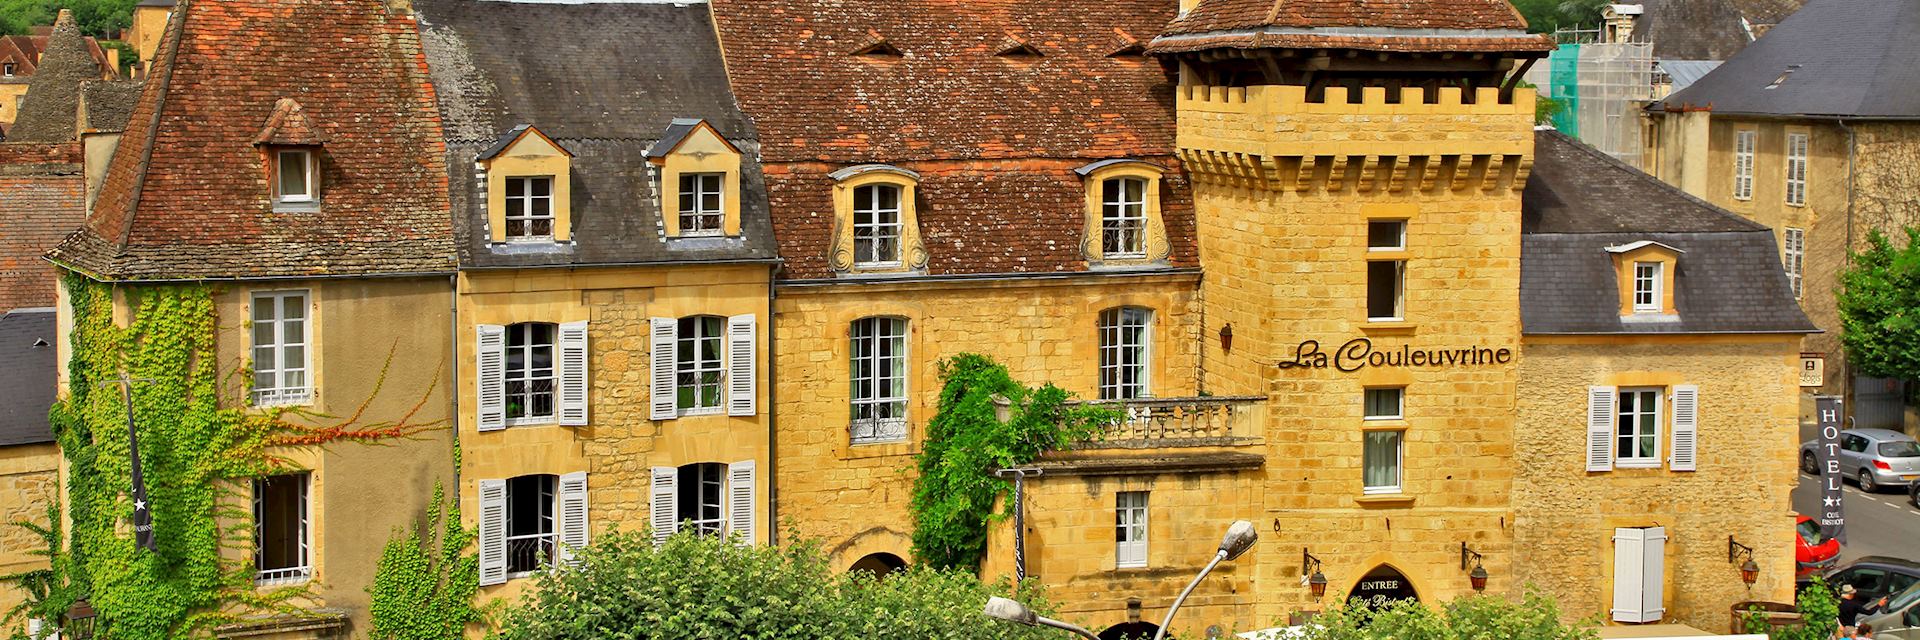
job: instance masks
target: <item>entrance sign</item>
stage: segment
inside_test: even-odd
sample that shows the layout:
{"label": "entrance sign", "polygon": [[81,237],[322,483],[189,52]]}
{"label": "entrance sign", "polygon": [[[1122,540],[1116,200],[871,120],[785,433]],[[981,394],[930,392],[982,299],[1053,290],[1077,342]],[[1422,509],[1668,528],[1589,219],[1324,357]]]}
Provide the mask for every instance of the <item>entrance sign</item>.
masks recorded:
{"label": "entrance sign", "polygon": [[1838,540],[1845,545],[1843,505],[1843,476],[1839,462],[1842,400],[1836,396],[1818,396],[1816,401],[1819,435],[1816,448],[1822,486],[1822,502],[1820,510],[1819,524],[1827,537]]}
{"label": "entrance sign", "polygon": [[1279,369],[1309,368],[1324,369],[1330,366],[1342,372],[1352,372],[1369,367],[1403,368],[1408,367],[1461,367],[1506,364],[1513,360],[1513,351],[1508,348],[1471,347],[1431,349],[1403,345],[1398,349],[1376,350],[1369,338],[1356,338],[1329,352],[1323,352],[1320,343],[1315,340],[1308,340],[1298,344],[1293,360],[1276,363]]}
{"label": "entrance sign", "polygon": [[1390,566],[1381,565],[1368,572],[1355,586],[1348,599],[1352,601],[1358,600],[1372,607],[1381,607],[1393,601],[1407,600],[1418,601],[1418,596],[1410,582],[1402,573]]}

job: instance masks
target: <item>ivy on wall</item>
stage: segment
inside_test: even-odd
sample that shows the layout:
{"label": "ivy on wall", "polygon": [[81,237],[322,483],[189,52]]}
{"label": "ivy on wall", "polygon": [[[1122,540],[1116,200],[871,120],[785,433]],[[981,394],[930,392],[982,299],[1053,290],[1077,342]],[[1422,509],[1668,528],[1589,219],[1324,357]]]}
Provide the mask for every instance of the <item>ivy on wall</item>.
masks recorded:
{"label": "ivy on wall", "polygon": [[[113,287],[71,273],[63,276],[73,313],[67,394],[50,412],[54,434],[70,466],[66,502],[72,527],[66,579],[74,594],[84,594],[96,612],[96,637],[106,640],[157,640],[208,636],[216,626],[260,614],[298,614],[288,601],[306,592],[304,586],[259,590],[253,582],[250,479],[294,470],[282,453],[289,447],[314,447],[343,442],[370,442],[413,435],[436,424],[413,424],[413,411],[394,421],[364,421],[365,402],[352,415],[337,419],[291,408],[253,409],[245,399],[250,373],[241,365],[223,376],[216,355],[217,320],[211,288],[191,285],[119,288],[131,313],[127,327],[114,324]],[[153,520],[156,550],[136,549],[129,521],[132,511],[127,413],[118,381],[122,372],[133,378],[131,406]]]}
{"label": "ivy on wall", "polygon": [[375,640],[458,640],[469,626],[482,620],[473,602],[478,588],[477,556],[463,553],[476,538],[475,531],[461,527],[458,504],[446,498],[438,485],[424,522],[388,542],[377,565],[374,582],[367,590],[371,596],[372,636]]}
{"label": "ivy on wall", "polygon": [[[921,453],[917,456],[918,474],[911,503],[914,519],[913,550],[918,562],[942,569],[959,568],[977,572],[986,549],[988,525],[1011,514],[1011,501],[997,513],[993,505],[1010,491],[1012,483],[995,475],[996,470],[1029,464],[1045,452],[1097,434],[1103,426],[1122,419],[1119,411],[1087,405],[1069,404],[1070,394],[1050,384],[1034,389],[1015,381],[1005,367],[982,355],[963,353],[938,363],[944,385]],[[996,396],[1008,402],[1009,419],[1003,422],[997,416]]]}

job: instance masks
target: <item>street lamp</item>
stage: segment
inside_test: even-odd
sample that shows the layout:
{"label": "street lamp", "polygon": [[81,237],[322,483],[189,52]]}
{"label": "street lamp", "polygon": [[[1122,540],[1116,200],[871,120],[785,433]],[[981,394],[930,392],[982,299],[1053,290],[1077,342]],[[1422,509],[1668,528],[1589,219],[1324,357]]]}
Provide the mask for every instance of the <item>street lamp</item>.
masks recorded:
{"label": "street lamp", "polygon": [[1729,563],[1733,563],[1741,557],[1745,556],[1745,561],[1739,569],[1742,580],[1750,588],[1757,582],[1759,567],[1754,559],[1754,551],[1751,547],[1738,543],[1730,534],[1728,538],[1729,552]]}
{"label": "street lamp", "polygon": [[1321,561],[1310,553],[1309,549],[1303,548],[1302,576],[1306,579],[1312,597],[1317,603],[1324,595],[1329,582],[1321,570]]}
{"label": "street lamp", "polygon": [[1471,550],[1466,542],[1461,542],[1461,567],[1464,571],[1470,563],[1474,566],[1469,574],[1470,586],[1476,591],[1484,591],[1490,575],[1484,568],[1482,555],[1478,552]]}
{"label": "street lamp", "polygon": [[1030,626],[1044,626],[1069,631],[1090,640],[1099,640],[1097,636],[1083,628],[1059,621],[1040,616],[1021,603],[1010,599],[999,597],[991,597],[982,611],[989,617],[1004,621]]}
{"label": "street lamp", "polygon": [[1184,601],[1204,578],[1221,562],[1234,560],[1243,555],[1257,542],[1257,531],[1251,522],[1242,520],[1232,524],[1223,539],[1214,557],[1178,596],[1171,606],[1161,625],[1157,629],[1153,640],[1163,640],[1174,617]]}

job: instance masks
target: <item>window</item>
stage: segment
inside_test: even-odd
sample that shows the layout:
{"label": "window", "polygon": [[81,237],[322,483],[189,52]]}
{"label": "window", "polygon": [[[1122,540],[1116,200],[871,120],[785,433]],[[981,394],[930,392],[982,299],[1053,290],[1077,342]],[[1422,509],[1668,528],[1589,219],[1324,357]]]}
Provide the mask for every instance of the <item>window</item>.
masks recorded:
{"label": "window", "polygon": [[1403,298],[1405,261],[1396,260],[1384,260],[1367,262],[1367,311],[1369,321],[1398,321],[1403,319]]}
{"label": "window", "polygon": [[1633,310],[1637,313],[1658,313],[1664,310],[1661,292],[1663,264],[1658,262],[1635,262],[1634,267],[1633,296]]}
{"label": "window", "polygon": [[1102,254],[1103,258],[1118,259],[1140,258],[1145,256],[1145,240],[1147,223],[1146,202],[1147,182],[1139,178],[1115,178],[1102,181],[1103,200],[1102,219]]}
{"label": "window", "polygon": [[722,205],[722,192],[725,175],[720,173],[691,173],[680,175],[679,202],[679,227],[681,235],[719,235],[723,233],[724,211]]}
{"label": "window", "polygon": [[1752,130],[1741,130],[1736,133],[1734,156],[1734,173],[1733,198],[1741,200],[1748,200],[1752,198],[1753,175],[1757,143],[1757,132]]}
{"label": "window", "polygon": [[1148,492],[1142,491],[1117,493],[1116,522],[1116,566],[1120,568],[1141,568],[1147,566],[1148,522]]}
{"label": "window", "polygon": [[552,238],[554,233],[553,196],[552,189],[553,181],[551,177],[507,177],[506,181],[505,212],[506,235],[509,240],[536,240]]}
{"label": "window", "polygon": [[253,503],[256,581],[263,584],[282,584],[302,581],[311,577],[309,526],[308,473],[264,477],[253,481]]}
{"label": "window", "polygon": [[857,187],[854,192],[853,219],[855,266],[869,266],[878,267],[897,266],[900,262],[900,240],[902,235],[900,188],[893,185],[880,184]]}
{"label": "window", "polygon": [[1797,299],[1801,298],[1803,287],[1803,273],[1805,246],[1804,230],[1795,228],[1786,228],[1785,233],[1783,264],[1790,283],[1791,290]]}
{"label": "window", "polygon": [[299,404],[307,402],[311,396],[308,352],[309,336],[307,292],[303,291],[255,293],[252,298],[252,318],[254,402],[256,406]]}
{"label": "window", "polygon": [[554,367],[555,325],[544,323],[522,323],[508,327],[506,382],[507,401],[506,408],[509,421],[533,422],[548,421],[554,419]]}
{"label": "window", "polygon": [[1407,220],[1374,220],[1368,222],[1368,251],[1397,251],[1406,249],[1406,238]]}
{"label": "window", "polygon": [[726,374],[722,350],[725,319],[717,316],[696,316],[679,319],[677,357],[676,407],[683,414],[720,411]]}
{"label": "window", "polygon": [[1785,202],[1790,205],[1804,206],[1806,197],[1809,141],[1806,133],[1791,133],[1787,135],[1786,164],[1786,187]]}
{"label": "window", "polygon": [[1396,430],[1365,431],[1363,455],[1363,493],[1368,494],[1396,494],[1401,492],[1404,432]]}
{"label": "window", "polygon": [[4,75],[6,77],[13,77],[16,73],[16,64],[11,62],[0,65],[0,75]]}
{"label": "window", "polygon": [[1659,466],[1661,460],[1659,445],[1661,414],[1661,389],[1621,389],[1618,394],[1616,464],[1620,466]]}
{"label": "window", "polygon": [[720,535],[725,532],[726,522],[723,505],[723,492],[726,480],[727,465],[716,463],[699,463],[679,467],[678,491],[676,517],[682,528],[690,530],[702,536]]}
{"label": "window", "polygon": [[1889,441],[1881,442],[1876,446],[1877,456],[1887,458],[1907,458],[1920,457],[1920,443],[1910,441]]}
{"label": "window", "polygon": [[281,150],[276,152],[276,178],[277,200],[282,203],[308,203],[315,201],[315,175],[311,153],[306,150]]}
{"label": "window", "polygon": [[1100,353],[1100,380],[1099,397],[1103,400],[1117,400],[1150,397],[1148,361],[1150,354],[1149,328],[1152,312],[1148,309],[1136,307],[1122,307],[1103,311],[1100,316],[1099,325]]}
{"label": "window", "polygon": [[851,398],[852,402],[852,439],[853,443],[892,442],[906,439],[906,322],[903,318],[875,318],[858,319],[852,326]]}
{"label": "window", "polygon": [[1373,388],[1364,390],[1364,415],[1366,420],[1394,420],[1403,418],[1402,408],[1404,388]]}
{"label": "window", "polygon": [[507,571],[511,574],[523,574],[539,570],[552,562],[555,552],[556,513],[555,502],[558,477],[554,475],[538,474],[511,478],[506,481],[506,527]]}

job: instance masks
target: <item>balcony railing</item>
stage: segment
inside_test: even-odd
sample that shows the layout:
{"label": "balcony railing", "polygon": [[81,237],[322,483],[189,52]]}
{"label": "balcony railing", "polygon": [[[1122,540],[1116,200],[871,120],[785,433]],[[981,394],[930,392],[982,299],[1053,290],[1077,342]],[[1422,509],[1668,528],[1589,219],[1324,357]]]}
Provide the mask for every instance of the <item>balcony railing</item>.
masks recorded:
{"label": "balcony railing", "polygon": [[1112,401],[1089,401],[1088,405],[1114,408],[1121,411],[1125,417],[1107,427],[1100,436],[1075,444],[1076,449],[1191,447],[1226,446],[1250,443],[1257,439],[1264,398],[1255,396],[1228,397],[1152,398]]}

